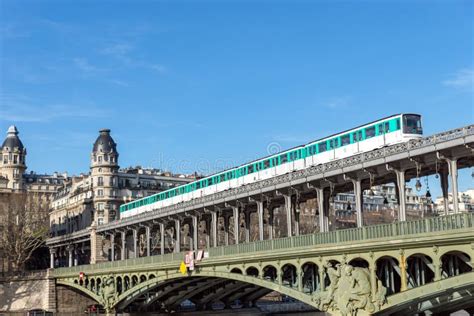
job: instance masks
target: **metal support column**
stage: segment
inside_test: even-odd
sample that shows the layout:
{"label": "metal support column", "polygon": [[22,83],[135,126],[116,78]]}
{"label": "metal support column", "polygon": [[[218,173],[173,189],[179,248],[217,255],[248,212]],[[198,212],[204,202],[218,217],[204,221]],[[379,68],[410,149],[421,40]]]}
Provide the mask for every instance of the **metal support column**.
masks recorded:
{"label": "metal support column", "polygon": [[224,221],[224,242],[225,246],[228,246],[229,244],[229,224],[230,218],[229,214],[225,214],[223,217]]}
{"label": "metal support column", "polygon": [[125,260],[126,258],[126,233],[125,231],[121,231],[121,245],[122,243],[121,252],[121,260]]}
{"label": "metal support column", "polygon": [[110,233],[110,243],[111,245],[110,244],[111,250],[111,261],[115,261],[115,233],[114,231],[111,235]]}
{"label": "metal support column", "polygon": [[180,251],[180,246],[181,242],[180,237],[181,228],[180,221],[179,219],[175,219],[175,244],[174,251],[175,253],[179,253]]}
{"label": "metal support column", "polygon": [[442,169],[440,173],[440,182],[442,191],[443,201],[444,211],[444,215],[448,215],[449,213],[449,204],[448,185],[448,173],[446,169]]}
{"label": "metal support column", "polygon": [[295,217],[294,226],[294,234],[295,236],[299,236],[300,232],[300,207],[299,203],[295,203],[293,206],[294,212],[294,219]]}
{"label": "metal support column", "polygon": [[73,250],[74,250],[72,246],[68,246],[67,248],[68,254],[68,266],[71,267],[73,266]]}
{"label": "metal support column", "polygon": [[259,240],[263,240],[264,238],[264,233],[263,216],[264,210],[263,206],[263,202],[259,201],[257,201],[257,206],[258,222],[258,226]]}
{"label": "metal support column", "polygon": [[148,226],[146,226],[146,246],[147,250],[146,252],[146,256],[150,256],[151,252],[150,245],[150,227]]}
{"label": "metal support column", "polygon": [[291,195],[283,195],[284,197],[285,203],[285,207],[287,223],[287,236],[290,237],[292,236],[292,210]]}
{"label": "metal support column", "polygon": [[245,242],[248,243],[250,242],[250,224],[251,220],[250,216],[251,214],[249,211],[245,210],[244,210],[245,228]]}
{"label": "metal support column", "polygon": [[459,200],[458,191],[458,176],[457,159],[450,159],[446,158],[446,161],[448,165],[448,168],[451,179],[452,192],[453,204],[453,210],[455,214],[459,213],[459,203],[458,198]]}
{"label": "metal support column", "polygon": [[163,255],[164,255],[165,251],[165,244],[164,246],[165,240],[165,230],[164,223],[159,223],[160,231],[160,254]]}
{"label": "metal support column", "polygon": [[272,240],[273,238],[273,231],[274,213],[274,209],[270,206],[268,206],[269,217],[268,222],[268,235],[269,240]]}
{"label": "metal support column", "polygon": [[352,180],[353,185],[354,187],[354,191],[355,201],[356,211],[357,227],[362,227],[363,225],[362,211],[363,203],[363,196],[361,186],[361,180],[357,179],[358,180]]}
{"label": "metal support column", "polygon": [[217,233],[217,223],[218,225],[217,213],[216,211],[212,211],[211,214],[211,227],[212,243],[212,247],[216,247],[218,246]]}
{"label": "metal support column", "polygon": [[56,249],[54,248],[50,248],[50,267],[52,270],[55,266],[55,257]]}
{"label": "metal support column", "polygon": [[317,198],[318,202],[319,216],[319,220],[320,232],[325,232],[329,231],[329,222],[328,218],[329,208],[329,196],[324,192],[324,188],[316,188]]}
{"label": "metal support column", "polygon": [[398,217],[399,221],[406,221],[406,198],[405,177],[405,170],[401,170],[393,169],[396,175],[397,179],[397,186],[396,184],[397,192],[397,196],[399,207],[399,212]]}
{"label": "metal support column", "polygon": [[236,205],[235,207],[232,207],[233,212],[234,226],[234,240],[235,244],[238,244],[239,242],[239,218],[240,220],[239,213],[239,209]]}
{"label": "metal support column", "polygon": [[193,235],[192,240],[193,238],[193,244],[192,246],[194,251],[197,251],[198,249],[198,231],[199,229],[198,224],[198,220],[197,216],[192,216],[192,225]]}
{"label": "metal support column", "polygon": [[139,257],[137,251],[138,235],[137,229],[134,229],[132,230],[133,234],[133,258],[137,258]]}
{"label": "metal support column", "polygon": [[406,260],[404,256],[405,255],[401,255],[401,259],[399,264],[400,268],[401,286],[400,291],[402,292],[407,290],[408,286],[407,277]]}

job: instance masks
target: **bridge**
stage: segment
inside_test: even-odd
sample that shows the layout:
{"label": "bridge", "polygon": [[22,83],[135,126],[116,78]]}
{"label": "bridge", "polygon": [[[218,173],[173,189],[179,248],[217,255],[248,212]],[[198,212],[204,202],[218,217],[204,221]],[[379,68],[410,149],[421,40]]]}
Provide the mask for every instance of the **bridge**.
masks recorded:
{"label": "bridge", "polygon": [[[474,287],[473,256],[474,243],[473,214],[459,212],[457,177],[458,169],[474,166],[474,125],[465,127],[360,154],[186,202],[159,209],[87,230],[52,238],[47,242],[51,250],[51,264],[59,256],[67,256],[69,267],[55,269],[53,273],[59,285],[69,286],[94,299],[110,311],[178,310],[182,302],[191,301],[197,309],[211,309],[217,301],[225,307],[250,306],[259,298],[273,291],[292,297],[317,309],[339,315],[391,314],[424,312],[437,313],[471,307]],[[444,201],[445,216],[407,222],[406,197],[406,181],[439,173]],[[363,220],[363,191],[383,183],[395,183],[398,201],[397,222],[390,224],[365,226]],[[337,192],[355,192],[356,229],[335,230],[329,219],[331,200]],[[317,199],[318,231],[307,235],[300,234],[300,205],[310,199]],[[286,218],[286,238],[275,239],[274,211],[282,207]],[[208,256],[196,261],[194,269],[187,268],[184,274],[179,273],[180,263],[190,251],[195,258],[201,248]],[[75,266],[77,252],[90,251],[90,265]],[[258,232],[257,241],[251,242],[252,213]],[[448,199],[449,181],[453,200],[451,210]],[[165,239],[172,239],[172,250],[165,247]],[[199,234],[205,234],[205,245],[199,245]],[[222,224],[223,238],[219,240],[218,221]],[[239,229],[244,229],[243,238],[239,238]],[[185,225],[187,234],[182,236]],[[81,279],[78,272],[85,273]]]}
{"label": "bridge", "polygon": [[336,315],[366,315],[370,314],[387,315],[410,314],[428,311],[436,315],[463,308],[473,308],[474,292],[474,214],[464,213],[413,221],[371,226],[247,243],[209,248],[207,257],[197,262],[192,270],[179,271],[185,252],[107,262],[89,265],[55,269],[53,273],[57,284],[73,288],[91,297],[110,311],[141,311],[156,310],[167,312],[178,310],[181,303],[186,300],[192,301],[198,310],[212,309],[213,304],[219,303],[228,308],[239,306],[252,306],[260,298],[273,291],[289,296],[317,309]]}

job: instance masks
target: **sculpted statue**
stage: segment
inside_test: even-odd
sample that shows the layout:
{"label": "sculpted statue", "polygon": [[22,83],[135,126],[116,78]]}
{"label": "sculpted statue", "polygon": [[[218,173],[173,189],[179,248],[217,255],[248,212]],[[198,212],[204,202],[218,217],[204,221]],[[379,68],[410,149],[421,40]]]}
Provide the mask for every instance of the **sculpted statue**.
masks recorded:
{"label": "sculpted statue", "polygon": [[378,279],[376,286],[375,297],[372,297],[372,285],[370,279],[370,274],[368,268],[354,267],[345,263],[333,265],[331,262],[326,262],[324,269],[330,280],[330,284],[325,291],[313,293],[313,300],[320,310],[325,311],[337,311],[344,316],[356,316],[358,311],[364,311],[370,313],[377,311],[385,302],[385,298],[387,290]]}
{"label": "sculpted statue", "polygon": [[108,310],[110,309],[117,298],[117,294],[115,290],[115,280],[111,275],[104,280],[100,293],[104,300],[104,307],[107,311]]}

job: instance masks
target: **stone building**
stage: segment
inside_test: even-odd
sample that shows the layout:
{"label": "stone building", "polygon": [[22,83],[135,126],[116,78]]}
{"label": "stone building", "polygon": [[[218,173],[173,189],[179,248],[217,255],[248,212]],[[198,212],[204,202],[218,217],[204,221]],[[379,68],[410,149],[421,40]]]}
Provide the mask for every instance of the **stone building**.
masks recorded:
{"label": "stone building", "polygon": [[[110,134],[110,129],[99,130],[99,135],[93,145],[90,157],[90,173],[72,177],[55,193],[52,199],[50,216],[51,238],[48,242],[48,246],[53,250],[53,259],[56,265],[78,264],[90,261],[91,247],[95,247],[95,238],[87,233],[90,229],[120,218],[119,208],[121,204],[196,180],[194,175],[178,175],[158,170],[139,167],[120,169],[119,164],[119,155],[116,144]],[[78,238],[75,243],[66,244],[61,240],[85,233],[88,235],[84,238]],[[101,258],[92,258],[93,262]],[[100,241],[97,247],[101,248]]]}
{"label": "stone building", "polygon": [[25,192],[36,193],[43,196],[47,199],[51,194],[56,192],[62,185],[64,181],[68,179],[67,175],[55,173],[52,175],[39,175],[34,172],[25,173],[27,168],[26,163],[26,159],[27,151],[18,135],[19,133],[18,129],[13,125],[8,128],[7,135],[0,149],[1,162],[0,165],[0,192],[5,193],[16,193]]}
{"label": "stone building", "polygon": [[[40,222],[44,222],[44,226],[48,226],[48,221],[47,206],[53,193],[55,193],[68,179],[67,175],[61,175],[57,173],[50,175],[40,175],[33,172],[25,173],[27,168],[26,161],[27,150],[18,135],[18,129],[14,126],[10,126],[7,131],[7,135],[0,148],[0,274],[8,272],[12,269],[12,262],[6,258],[9,257],[4,253],[5,243],[4,237],[8,230],[7,224],[11,223],[12,201],[24,198],[32,208],[30,211],[35,213],[31,215],[36,217]],[[36,257],[38,253],[36,251],[34,255]],[[34,263],[32,267],[38,267]]]}

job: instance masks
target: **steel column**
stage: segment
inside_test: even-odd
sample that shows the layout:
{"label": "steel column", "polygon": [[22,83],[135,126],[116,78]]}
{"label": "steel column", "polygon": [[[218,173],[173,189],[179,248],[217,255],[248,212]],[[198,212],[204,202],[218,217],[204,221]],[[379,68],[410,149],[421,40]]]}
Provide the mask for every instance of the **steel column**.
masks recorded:
{"label": "steel column", "polygon": [[234,226],[234,240],[235,244],[238,244],[239,242],[239,218],[240,220],[239,213],[239,209],[236,205],[235,207],[232,207],[233,212]]}
{"label": "steel column", "polygon": [[300,212],[299,203],[295,203],[293,206],[294,212],[294,219],[295,217],[294,224],[294,234],[295,236],[299,236],[300,232]]}
{"label": "steel column", "polygon": [[181,228],[180,224],[180,220],[179,219],[175,219],[175,244],[174,251],[175,253],[179,253],[180,251],[180,242],[181,244],[180,236]]}
{"label": "steel column", "polygon": [[192,223],[193,237],[192,247],[194,251],[197,251],[198,249],[198,231],[199,229],[198,224],[198,220],[197,216],[192,216]]}
{"label": "steel column", "polygon": [[446,158],[446,162],[448,163],[448,168],[451,179],[452,191],[453,205],[453,209],[455,214],[459,213],[459,203],[458,198],[459,200],[458,191],[458,176],[457,159],[450,159]]}
{"label": "steel column", "polygon": [[216,247],[218,246],[217,233],[217,213],[216,211],[212,211],[211,214],[211,225],[212,243],[212,247]]}
{"label": "steel column", "polygon": [[268,220],[268,235],[269,240],[272,240],[273,238],[273,231],[274,213],[274,209],[270,206],[268,206],[269,219]]}
{"label": "steel column", "polygon": [[114,233],[110,234],[111,251],[111,261],[115,261],[115,233]]}
{"label": "steel column", "polygon": [[228,246],[229,244],[229,226],[230,216],[229,214],[225,214],[223,217],[224,221],[224,242],[225,246]]}
{"label": "steel column", "polygon": [[132,230],[133,234],[133,258],[138,258],[137,248],[138,236],[137,236],[138,234],[137,229],[134,229]]}
{"label": "steel column", "polygon": [[250,211],[244,210],[245,229],[245,239],[246,243],[249,243],[250,241],[250,219],[251,221],[250,214],[252,213],[248,212]]}
{"label": "steel column", "polygon": [[316,188],[317,198],[318,202],[319,216],[319,220],[320,232],[325,232],[329,231],[329,222],[328,218],[329,208],[328,209],[329,196],[324,192],[324,188]]}
{"label": "steel column", "polygon": [[356,211],[357,227],[362,227],[363,225],[362,211],[363,205],[363,195],[361,187],[361,181],[362,180],[358,179],[356,180],[352,180],[352,181],[354,188],[355,203]]}
{"label": "steel column", "polygon": [[164,255],[165,251],[164,252],[165,246],[164,248],[165,238],[165,230],[164,223],[159,223],[160,231],[160,254],[163,255]]}
{"label": "steel column", "polygon": [[146,226],[146,246],[147,250],[146,252],[146,256],[150,256],[151,251],[150,250],[150,227],[148,226]]}
{"label": "steel column", "polygon": [[397,179],[397,186],[396,184],[397,192],[397,196],[399,207],[399,212],[398,217],[399,221],[406,221],[406,198],[405,177],[405,170],[401,170],[393,169],[396,175]]}
{"label": "steel column", "polygon": [[442,191],[443,201],[444,211],[444,215],[448,215],[449,213],[449,204],[448,185],[448,173],[446,169],[442,169],[440,173],[440,182]]}
{"label": "steel column", "polygon": [[259,240],[263,240],[264,238],[264,233],[263,216],[264,210],[263,206],[263,202],[259,201],[257,201],[257,207],[258,221],[259,239]]}
{"label": "steel column", "polygon": [[121,250],[121,260],[125,260],[126,258],[126,233],[125,231],[121,231],[121,241],[122,245]]}
{"label": "steel column", "polygon": [[54,267],[55,261],[55,257],[56,249],[54,248],[50,248],[50,268],[53,269]]}
{"label": "steel column", "polygon": [[292,236],[292,206],[291,195],[283,195],[284,197],[285,203],[285,207],[287,223],[287,236],[290,237]]}

